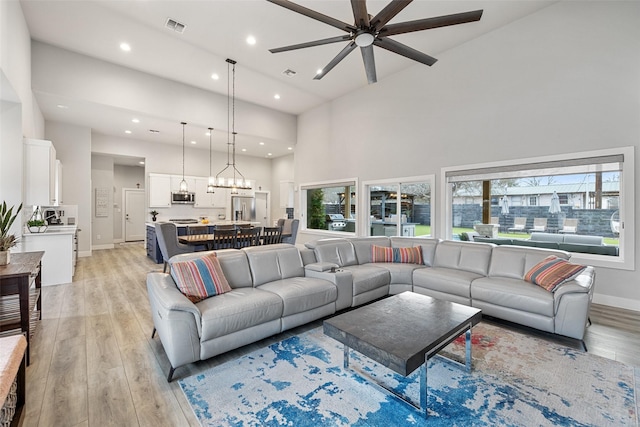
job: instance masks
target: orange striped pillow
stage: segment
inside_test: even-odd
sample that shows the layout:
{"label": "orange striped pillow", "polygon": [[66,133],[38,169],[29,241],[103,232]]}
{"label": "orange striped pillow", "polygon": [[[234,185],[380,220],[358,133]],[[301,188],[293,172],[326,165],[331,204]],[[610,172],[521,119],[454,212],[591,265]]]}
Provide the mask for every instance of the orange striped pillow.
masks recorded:
{"label": "orange striped pillow", "polygon": [[414,247],[399,248],[383,247],[372,245],[372,262],[401,263],[406,263],[423,264],[422,252],[420,246]]}
{"label": "orange striped pillow", "polygon": [[372,262],[386,262],[388,263],[393,262],[393,248],[389,247],[384,247],[372,245],[372,252],[371,256]]}
{"label": "orange striped pillow", "polygon": [[530,269],[524,276],[524,280],[542,287],[548,291],[553,292],[561,284],[574,278],[584,270],[586,266],[571,263],[564,259],[550,255]]}
{"label": "orange striped pillow", "polygon": [[219,261],[213,252],[212,253],[197,259],[186,261],[177,261],[171,263],[171,274],[179,290],[190,300],[194,303],[201,301],[209,297],[231,291],[231,288],[221,268]]}

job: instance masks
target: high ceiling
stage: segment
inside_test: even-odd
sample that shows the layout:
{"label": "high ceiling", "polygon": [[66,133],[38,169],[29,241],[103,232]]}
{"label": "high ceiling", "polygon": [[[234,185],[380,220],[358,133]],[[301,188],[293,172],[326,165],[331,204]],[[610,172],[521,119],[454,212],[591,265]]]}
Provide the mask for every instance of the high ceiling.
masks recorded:
{"label": "high ceiling", "polygon": [[[236,60],[236,95],[238,99],[295,115],[368,85],[360,53],[352,53],[321,80],[312,80],[317,70],[323,67],[345,46],[345,42],[274,54],[269,49],[345,34],[337,29],[263,0],[218,0],[198,1],[146,0],[100,1],[20,0],[32,39],[72,51],[216,93],[227,95],[227,57]],[[549,5],[551,1],[415,0],[389,23],[406,21],[481,9],[485,11],[478,22],[394,36],[397,41],[437,58],[440,53],[523,17]],[[35,95],[46,119],[88,126],[100,133],[124,137],[122,123],[137,112],[124,112],[88,99],[69,99],[68,94],[45,93],[35,90]],[[374,48],[378,81],[409,67],[422,67],[424,79],[429,79],[429,67],[382,49]],[[348,23],[354,20],[349,0],[319,1],[301,1],[297,3]],[[172,117],[147,111],[139,113],[154,120],[147,126],[167,130],[168,142],[179,143],[180,128],[175,125],[184,119],[178,112]],[[289,143],[272,144],[272,157],[290,154]],[[368,13],[375,16],[389,1],[368,0]],[[169,18],[186,25],[184,32],[180,34],[164,26]],[[57,106],[71,102],[81,107],[72,115]],[[136,139],[153,140],[154,134],[135,134]],[[131,47],[131,52],[123,52],[119,46],[126,41]],[[245,39],[252,35],[257,42],[251,46]],[[263,157],[267,153],[257,150],[249,154]],[[294,70],[295,76],[285,76],[284,70]],[[215,72],[220,79],[211,79]]]}

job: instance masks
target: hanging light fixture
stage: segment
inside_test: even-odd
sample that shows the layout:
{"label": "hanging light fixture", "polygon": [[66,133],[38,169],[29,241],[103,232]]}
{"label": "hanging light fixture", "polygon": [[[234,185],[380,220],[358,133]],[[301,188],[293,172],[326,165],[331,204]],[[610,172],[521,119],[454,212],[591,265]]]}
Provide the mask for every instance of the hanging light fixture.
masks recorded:
{"label": "hanging light fixture", "polygon": [[[251,189],[250,183],[236,167],[236,138],[237,132],[235,132],[235,67],[236,61],[231,59],[226,59],[228,66],[228,120],[227,127],[228,131],[227,138],[227,164],[216,176],[214,181],[217,188],[231,188],[231,194],[238,194],[238,189]],[[226,179],[221,175],[231,167],[232,177]],[[230,90],[230,83],[232,86]]]}
{"label": "hanging light fixture", "polygon": [[212,133],[213,129],[214,128],[210,127],[208,128],[209,132],[209,150],[210,148],[209,161],[210,165],[209,166],[209,175],[207,188],[206,192],[212,194],[216,192],[214,191],[215,185],[215,179],[212,174],[211,170],[212,162]]}
{"label": "hanging light fixture", "polygon": [[188,185],[185,179],[184,171],[185,167],[185,128],[186,122],[181,122],[183,128],[182,137],[182,147],[183,151],[182,156],[182,181],[180,182],[179,191],[182,193],[187,193],[188,191]]}

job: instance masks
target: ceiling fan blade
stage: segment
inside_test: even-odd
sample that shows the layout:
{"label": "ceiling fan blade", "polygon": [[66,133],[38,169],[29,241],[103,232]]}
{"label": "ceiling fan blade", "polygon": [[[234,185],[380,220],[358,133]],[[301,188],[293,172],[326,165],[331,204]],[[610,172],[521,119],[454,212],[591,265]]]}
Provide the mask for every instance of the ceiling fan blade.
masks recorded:
{"label": "ceiling fan blade", "polygon": [[354,18],[355,25],[361,28],[369,27],[369,17],[366,6],[366,0],[351,0],[351,2]]}
{"label": "ceiling fan blade", "polygon": [[369,85],[377,82],[376,70],[375,66],[373,46],[370,45],[365,47],[361,47],[361,51],[364,63],[365,70]]}
{"label": "ceiling fan blade", "polygon": [[272,53],[278,53],[293,50],[304,48],[317,46],[339,42],[351,40],[351,35],[344,35],[340,36],[324,39],[303,43],[276,48],[268,50]]}
{"label": "ceiling fan blade", "polygon": [[343,22],[339,20],[307,8],[287,0],[266,0],[270,2],[295,12],[306,16],[332,26],[347,32],[352,32],[356,30],[354,26]]}
{"label": "ceiling fan blade", "polygon": [[388,25],[380,30],[379,36],[383,37],[423,30],[442,27],[472,22],[480,20],[483,10],[477,10],[475,11],[465,12],[461,13],[423,19]]}
{"label": "ceiling fan blade", "polygon": [[314,78],[316,80],[320,80],[332,69],[342,60],[350,53],[355,49],[356,45],[355,41],[352,41],[335,57],[323,68],[321,72],[317,74]]}
{"label": "ceiling fan blade", "polygon": [[385,37],[386,38],[377,38],[373,41],[375,45],[408,58],[422,63],[429,66],[433,65],[437,60],[437,59],[396,41]]}
{"label": "ceiling fan blade", "polygon": [[392,19],[400,12],[412,2],[412,0],[393,0],[382,9],[376,16],[371,19],[370,23],[376,30],[380,30],[382,28]]}

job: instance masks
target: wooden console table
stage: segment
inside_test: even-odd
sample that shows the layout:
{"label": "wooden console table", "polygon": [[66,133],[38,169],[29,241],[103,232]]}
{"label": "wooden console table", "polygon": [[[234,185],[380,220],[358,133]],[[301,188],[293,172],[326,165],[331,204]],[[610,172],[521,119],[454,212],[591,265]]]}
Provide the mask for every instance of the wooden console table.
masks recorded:
{"label": "wooden console table", "polygon": [[[0,266],[0,336],[24,334],[28,344],[37,324],[41,319],[41,261],[44,251],[37,252],[12,253],[10,265]],[[26,357],[26,363],[30,364],[30,345],[27,344]]]}

